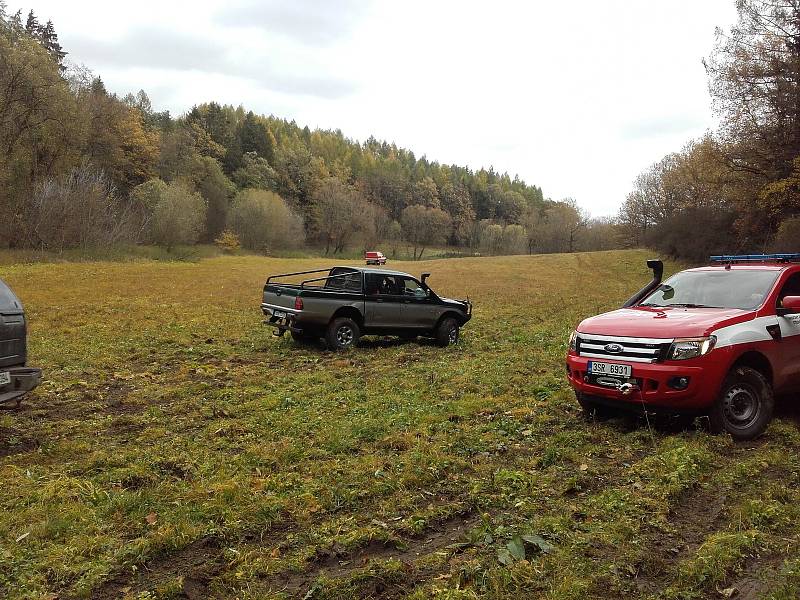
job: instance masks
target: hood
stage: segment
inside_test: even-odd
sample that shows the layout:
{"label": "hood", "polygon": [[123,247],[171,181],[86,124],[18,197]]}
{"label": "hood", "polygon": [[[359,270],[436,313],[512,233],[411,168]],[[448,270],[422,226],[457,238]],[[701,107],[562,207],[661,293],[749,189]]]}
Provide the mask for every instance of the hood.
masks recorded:
{"label": "hood", "polygon": [[458,300],[444,297],[440,297],[440,300],[448,304],[456,305],[457,306],[462,308],[466,306],[466,301],[462,300]]}
{"label": "hood", "polygon": [[585,319],[578,327],[579,333],[627,337],[660,338],[699,337],[705,336],[722,327],[750,320],[755,317],[755,312],[737,309],[667,308],[635,307],[621,309]]}

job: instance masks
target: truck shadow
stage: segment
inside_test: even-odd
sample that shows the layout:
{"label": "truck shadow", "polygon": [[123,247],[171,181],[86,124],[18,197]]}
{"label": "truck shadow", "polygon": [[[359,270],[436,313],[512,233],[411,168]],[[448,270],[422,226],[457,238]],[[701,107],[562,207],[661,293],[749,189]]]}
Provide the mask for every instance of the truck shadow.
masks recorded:
{"label": "truck shadow", "polygon": [[[394,337],[373,336],[361,337],[355,349],[369,350],[404,347],[436,347],[437,345],[435,340],[427,338],[406,339]],[[311,349],[323,351],[328,351],[327,347],[323,339],[314,339],[314,340],[298,342],[289,339],[289,343],[298,349]]]}
{"label": "truck shadow", "polygon": [[361,338],[358,345],[359,348],[369,349],[376,348],[389,348],[405,346],[420,346],[425,347],[436,346],[435,340],[427,338],[406,339],[394,337],[371,336],[366,338]]}
{"label": "truck shadow", "polygon": [[791,423],[800,429],[800,396],[788,396],[786,397],[781,397],[776,399],[775,405],[774,418],[783,420]]}

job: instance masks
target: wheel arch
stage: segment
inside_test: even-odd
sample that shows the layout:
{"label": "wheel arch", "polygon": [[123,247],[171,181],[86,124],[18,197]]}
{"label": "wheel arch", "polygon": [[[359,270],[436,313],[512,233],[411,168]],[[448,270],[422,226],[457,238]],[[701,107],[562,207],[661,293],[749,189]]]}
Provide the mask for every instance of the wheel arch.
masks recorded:
{"label": "wheel arch", "polygon": [[460,327],[464,325],[466,321],[461,314],[456,311],[452,310],[448,310],[441,315],[438,319],[435,325],[434,329],[438,328],[445,319],[450,318],[454,318],[457,322]]}
{"label": "wheel arch", "polygon": [[345,306],[336,310],[329,322],[331,322],[336,319],[344,317],[349,318],[356,322],[361,327],[363,327],[364,320],[361,312],[356,308],[352,306]]}
{"label": "wheel arch", "polygon": [[730,369],[731,370],[741,366],[745,366],[753,369],[761,373],[767,380],[772,387],[774,384],[774,373],[772,365],[768,357],[762,353],[756,350],[748,350],[735,359]]}

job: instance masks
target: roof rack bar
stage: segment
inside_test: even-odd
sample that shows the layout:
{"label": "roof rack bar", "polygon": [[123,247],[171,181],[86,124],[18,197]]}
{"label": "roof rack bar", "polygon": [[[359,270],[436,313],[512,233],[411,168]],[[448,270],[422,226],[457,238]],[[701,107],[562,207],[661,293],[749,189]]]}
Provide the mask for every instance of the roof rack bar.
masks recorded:
{"label": "roof rack bar", "polygon": [[293,276],[329,271],[332,269],[329,267],[327,268],[305,271],[290,273],[278,274],[269,276],[266,283],[268,284],[275,279],[288,277]]}
{"label": "roof rack bar", "polygon": [[349,277],[356,273],[361,273],[357,270],[353,270],[344,273],[322,277],[305,280],[301,282],[300,287],[303,288],[305,284],[314,282],[323,281],[340,278]]}
{"label": "roof rack bar", "polygon": [[777,253],[775,254],[757,254],[735,255],[715,255],[710,257],[710,262],[723,262],[727,263],[746,262],[791,262],[796,261],[800,262],[800,253]]}

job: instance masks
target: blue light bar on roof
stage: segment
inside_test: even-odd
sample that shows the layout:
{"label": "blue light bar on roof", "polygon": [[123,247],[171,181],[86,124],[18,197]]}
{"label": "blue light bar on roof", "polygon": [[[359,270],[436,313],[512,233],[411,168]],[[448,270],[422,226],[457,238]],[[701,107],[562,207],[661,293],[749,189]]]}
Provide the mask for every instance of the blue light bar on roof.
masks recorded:
{"label": "blue light bar on roof", "polygon": [[800,253],[784,253],[782,254],[761,254],[739,255],[719,255],[710,257],[711,262],[781,262],[800,261]]}

